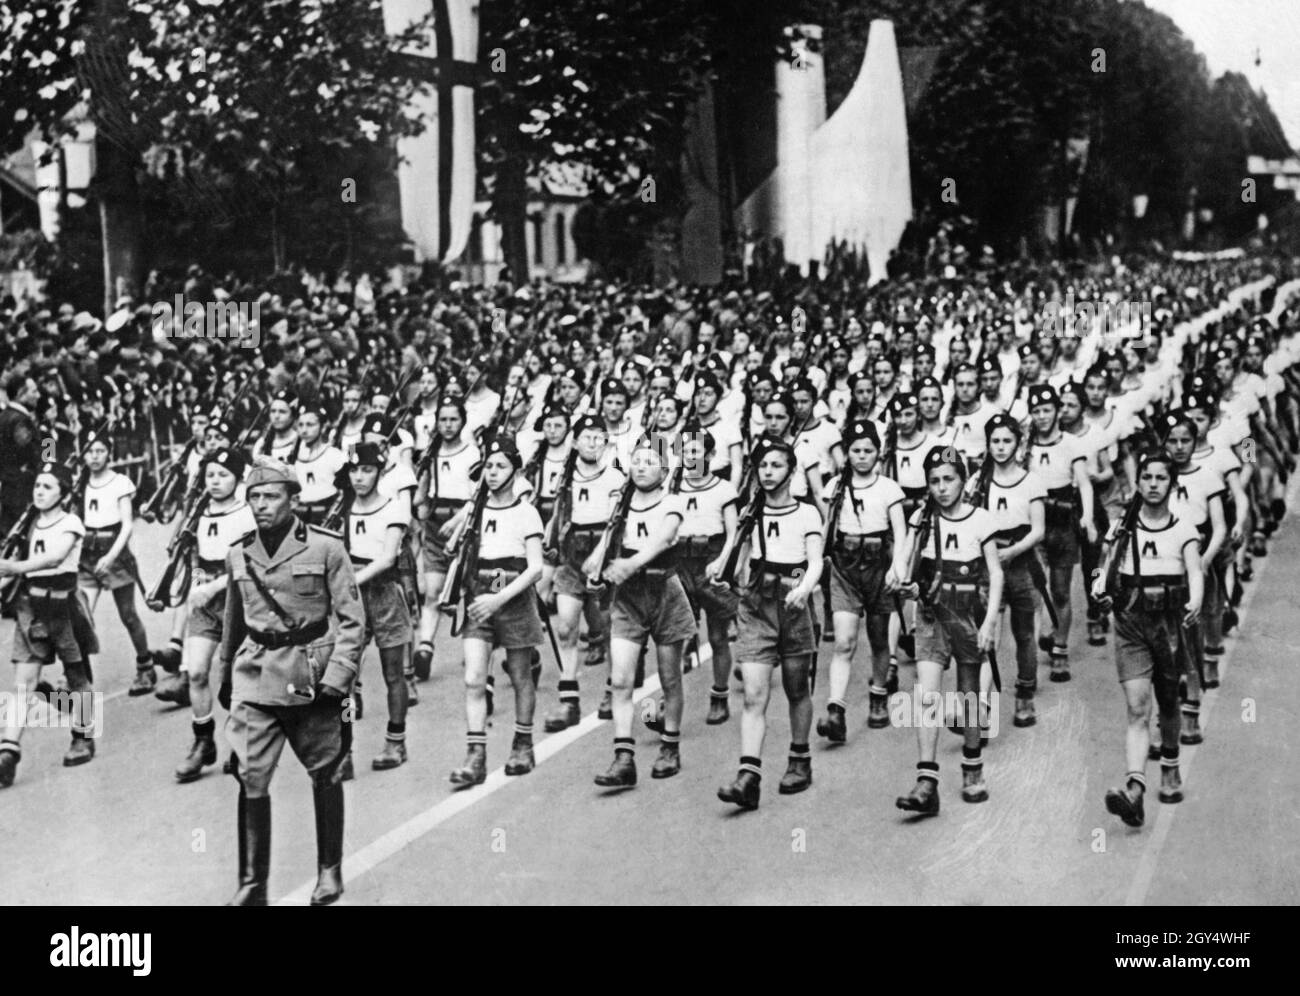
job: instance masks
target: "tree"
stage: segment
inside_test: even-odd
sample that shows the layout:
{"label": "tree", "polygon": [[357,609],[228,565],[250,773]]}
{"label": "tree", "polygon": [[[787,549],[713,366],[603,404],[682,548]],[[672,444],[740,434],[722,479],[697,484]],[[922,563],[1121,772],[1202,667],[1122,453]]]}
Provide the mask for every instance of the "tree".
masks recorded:
{"label": "tree", "polygon": [[91,193],[101,205],[108,296],[118,275],[137,288],[140,274],[141,186],[155,180],[183,197],[191,219],[201,224],[243,228],[243,238],[268,239],[276,268],[284,265],[286,219],[305,204],[332,201],[341,215],[351,212],[338,193],[347,169],[369,157],[365,147],[385,149],[394,137],[419,131],[425,123],[404,113],[412,94],[422,83],[411,78],[395,49],[414,42],[428,25],[414,24],[403,36],[390,40],[383,31],[381,0],[263,0],[257,4],[202,0],[163,3],[141,0],[0,0],[0,148],[15,149],[33,128],[51,141],[68,132],[83,114],[96,125],[98,173]]}

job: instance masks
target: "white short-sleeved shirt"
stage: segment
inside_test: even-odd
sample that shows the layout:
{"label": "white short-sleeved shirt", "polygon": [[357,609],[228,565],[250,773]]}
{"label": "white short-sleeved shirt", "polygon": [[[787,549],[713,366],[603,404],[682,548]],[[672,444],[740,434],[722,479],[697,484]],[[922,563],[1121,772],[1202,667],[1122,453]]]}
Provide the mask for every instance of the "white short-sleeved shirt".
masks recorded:
{"label": "white short-sleeved shirt", "polygon": [[413,471],[404,464],[398,463],[390,466],[383,471],[376,486],[380,494],[392,498],[398,497],[405,490],[414,491],[418,484]]}
{"label": "white short-sleeved shirt", "polygon": [[737,504],[739,499],[735,486],[728,481],[715,477],[697,488],[692,482],[684,479],[679,493],[683,501],[683,521],[679,531],[679,537],[698,537],[719,535],[725,532],[724,511],[727,506]]}
{"label": "white short-sleeved shirt", "polygon": [[833,448],[841,444],[841,433],[833,424],[825,420],[819,420],[814,426],[799,433],[793,444],[795,450],[807,466],[818,468],[824,474],[834,473],[836,468],[832,453]]}
{"label": "white short-sleeved shirt", "polygon": [[625,481],[625,475],[611,464],[604,465],[596,474],[587,476],[580,460],[573,477],[570,522],[575,525],[589,526],[608,522],[614,509],[617,496]]}
{"label": "white short-sleeved shirt", "polygon": [[[962,518],[953,519],[940,514],[937,518],[941,557],[946,561],[964,563],[983,558],[983,546],[992,540],[997,530],[994,518],[988,510],[981,508],[972,508]],[[922,561],[934,561],[933,534],[922,555]],[[910,524],[913,529],[917,528],[925,511],[923,506],[914,513]]]}
{"label": "white short-sleeved shirt", "polygon": [[[1185,571],[1183,552],[1188,543],[1199,547],[1199,536],[1196,527],[1188,521],[1180,518],[1175,514],[1165,526],[1159,529],[1151,529],[1146,526],[1139,515],[1136,530],[1141,576],[1182,575]],[[1131,556],[1125,556],[1119,570],[1120,575],[1132,577],[1134,573]],[[1111,536],[1119,525],[1118,521],[1112,524]]]}
{"label": "white short-sleeved shirt", "polygon": [[1190,468],[1179,471],[1170,500],[1170,506],[1175,515],[1199,527],[1209,519],[1209,501],[1216,495],[1223,497],[1227,490],[1222,476],[1212,467],[1201,464],[1193,464]]}
{"label": "white short-sleeved shirt", "polygon": [[409,503],[386,496],[381,504],[367,511],[360,511],[354,506],[348,512],[346,531],[349,552],[356,558],[371,561],[383,556],[389,528],[396,527],[406,529],[410,524]]}
{"label": "white short-sleeved shirt", "polygon": [[436,453],[430,462],[428,493],[429,499],[468,501],[474,493],[474,484],[470,477],[470,470],[480,462],[481,456],[478,446],[471,442],[463,442],[460,448],[453,451]]}
{"label": "white short-sleeved shirt", "polygon": [[1046,490],[1054,490],[1074,484],[1074,467],[1077,462],[1086,460],[1089,451],[1080,438],[1062,431],[1058,440],[1050,444],[1035,442],[1030,447],[1030,469],[1039,475]]}
{"label": "white short-sleeved shirt", "polygon": [[121,498],[134,496],[136,489],[134,483],[126,476],[117,472],[111,472],[107,480],[98,485],[88,480],[84,495],[84,514],[83,523],[87,529],[105,529],[117,526],[121,521],[118,505]]}
{"label": "white short-sleeved shirt", "polygon": [[710,460],[710,470],[715,473],[731,466],[731,450],[733,446],[741,446],[743,442],[737,419],[720,418],[711,425],[703,427],[714,439],[715,448]]}
{"label": "white short-sleeved shirt", "polygon": [[998,408],[981,398],[978,407],[972,412],[967,414],[957,413],[952,417],[954,433],[953,444],[958,451],[969,458],[979,458],[984,455],[986,448],[985,426],[990,419],[999,412]]}
{"label": "white short-sleeved shirt", "polygon": [[989,482],[987,510],[993,518],[995,532],[1001,532],[1013,530],[1029,525],[1031,504],[1035,501],[1043,502],[1046,497],[1046,490],[1040,477],[1032,471],[1026,471],[1014,484],[1003,485],[991,478]]}
{"label": "white short-sleeved shirt", "polygon": [[845,535],[869,535],[890,530],[889,512],[891,508],[902,503],[905,497],[901,487],[892,479],[879,475],[870,485],[849,487],[841,505],[837,525],[838,532]]}
{"label": "white short-sleeved shirt", "polygon": [[288,462],[292,461],[299,442],[299,438],[295,430],[291,432],[287,441],[281,442],[273,438],[271,441],[270,456],[283,462]]}
{"label": "white short-sleeved shirt", "polygon": [[633,555],[649,544],[662,526],[665,519],[675,516],[679,521],[684,519],[686,500],[682,494],[664,494],[651,505],[638,509],[634,502],[629,507],[622,538],[622,556]]}
{"label": "white short-sleeved shirt", "polygon": [[314,457],[307,459],[300,458],[293,466],[300,485],[299,500],[304,503],[314,503],[328,500],[336,494],[334,482],[337,474],[347,463],[347,458],[343,451],[333,446],[326,446]]}
{"label": "white short-sleeved shirt", "polygon": [[809,502],[797,501],[780,509],[765,506],[757,522],[751,544],[751,559],[762,559],[766,564],[793,567],[807,563],[806,537],[821,534],[822,518],[818,509]]}
{"label": "white short-sleeved shirt", "polygon": [[71,512],[65,512],[47,525],[41,525],[38,517],[28,532],[28,559],[46,554],[56,537],[69,534],[75,538],[72,547],[60,563],[52,567],[28,572],[26,576],[31,578],[53,576],[78,572],[85,532],[85,528],[79,516]]}
{"label": "white short-sleeved shirt", "polygon": [[230,548],[244,536],[257,527],[250,507],[240,498],[223,510],[216,511],[210,510],[199,518],[197,536],[197,554],[200,559],[211,561],[224,561]]}
{"label": "white short-sleeved shirt", "polygon": [[924,467],[924,460],[929,451],[935,447],[946,444],[929,435],[925,435],[914,446],[905,448],[900,443],[896,452],[896,480],[901,487],[909,489],[923,488],[927,485]]}
{"label": "white short-sleeved shirt", "polygon": [[540,516],[535,507],[517,498],[513,503],[503,507],[485,506],[480,529],[480,542],[479,555],[481,560],[493,560],[524,557],[526,553],[526,540],[532,537],[542,539],[544,528]]}

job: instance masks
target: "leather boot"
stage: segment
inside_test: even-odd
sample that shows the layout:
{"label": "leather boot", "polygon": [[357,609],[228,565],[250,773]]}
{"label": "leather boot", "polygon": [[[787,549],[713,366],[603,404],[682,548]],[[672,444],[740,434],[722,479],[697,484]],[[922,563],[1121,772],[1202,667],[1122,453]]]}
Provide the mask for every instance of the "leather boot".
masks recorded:
{"label": "leather boot", "polygon": [[404,764],[408,759],[407,747],[404,740],[394,740],[386,737],[382,751],[372,762],[372,770],[390,770]]}
{"label": "leather boot", "polygon": [[789,757],[787,770],[778,784],[778,794],[796,794],[804,791],[810,787],[812,783],[811,757],[807,755]]}
{"label": "leather boot", "polygon": [[607,685],[598,708],[598,718],[602,720],[612,720],[612,689]]}
{"label": "leather boot", "polygon": [[459,768],[452,771],[449,777],[450,783],[460,788],[481,784],[486,780],[486,743],[471,743],[468,747],[465,763]]}
{"label": "leather boot", "polygon": [[267,906],[267,890],[271,845],[271,797],[248,798],[241,786],[238,803],[238,822],[240,877],[238,889],[226,906]]}
{"label": "leather boot", "polygon": [[314,795],[318,864],[318,881],[310,899],[310,905],[315,906],[329,905],[337,900],[344,891],[341,871],[344,831],[344,793],[341,783],[320,787],[314,787]]}
{"label": "leather boot", "polygon": [[1261,529],[1253,537],[1250,546],[1249,551],[1252,557],[1261,558],[1267,556],[1267,549],[1266,540]]}
{"label": "leather boot", "polygon": [[830,704],[826,717],[817,721],[816,727],[818,735],[823,737],[834,743],[843,743],[847,740],[846,717],[844,707],[836,704]]}
{"label": "leather boot", "polygon": [[754,810],[758,808],[760,800],[761,786],[760,776],[751,771],[741,770],[732,784],[718,789],[717,794],[721,801],[734,804],[745,810]]}
{"label": "leather boot", "polygon": [[1182,730],[1180,736],[1180,743],[1184,745],[1197,745],[1202,743],[1204,739],[1202,730],[1199,725],[1199,702],[1195,708],[1189,708],[1186,704],[1182,711]]}
{"label": "leather boot", "polygon": [[887,672],[887,676],[885,684],[885,689],[887,696],[891,696],[897,693],[899,687],[898,678],[898,666],[895,658],[891,657]]}
{"label": "leather boot", "polygon": [[983,775],[983,764],[971,766],[963,765],[963,777],[962,796],[963,800],[969,803],[978,803],[987,801],[988,797],[987,787]]}
{"label": "leather boot", "polygon": [[1088,619],[1087,625],[1088,643],[1092,646],[1103,646],[1107,642],[1099,620]]}
{"label": "leather boot", "polygon": [[1213,689],[1219,687],[1221,683],[1219,673],[1219,658],[1207,655],[1204,659],[1204,668],[1203,687],[1206,689]]}
{"label": "leather boot", "polygon": [[718,725],[726,722],[730,718],[728,693],[711,692],[708,714],[706,720],[706,725]]}
{"label": "leather boot", "polygon": [[16,741],[0,741],[0,788],[5,788],[11,786],[15,778],[17,766],[21,758],[21,749]]}
{"label": "leather boot", "polygon": [[606,661],[606,655],[603,640],[590,640],[584,659],[584,667],[596,667],[604,665]]}
{"label": "leather boot", "polygon": [[937,780],[929,777],[920,777],[911,791],[908,795],[896,798],[896,807],[901,810],[913,812],[923,816],[929,816],[936,815],[940,809],[940,803]]}
{"label": "leather boot", "polygon": [[511,776],[523,775],[532,771],[535,766],[535,760],[533,748],[533,742],[531,734],[515,733],[512,743],[511,751],[504,769],[506,775]]}
{"label": "leather boot", "polygon": [[182,660],[181,650],[173,644],[169,645],[161,650],[151,651],[152,663],[169,674],[177,674]]}
{"label": "leather boot", "polygon": [[1049,677],[1052,682],[1067,682],[1071,680],[1071,674],[1069,669],[1068,652],[1065,648],[1052,647],[1050,654],[1051,669]]}
{"label": "leather boot", "polygon": [[178,782],[185,783],[192,782],[201,776],[203,767],[215,764],[217,757],[217,750],[214,738],[215,725],[208,723],[201,724],[195,723],[192,727],[195,738],[188,753],[175,770],[175,776]]}
{"label": "leather boot", "polygon": [[889,694],[870,690],[869,695],[868,729],[880,729],[887,728],[890,724],[888,706]]}
{"label": "leather boot", "polygon": [[1054,646],[1054,638],[1052,634],[1039,635],[1037,642],[1039,649],[1043,652],[1050,653]]}
{"label": "leather boot", "polygon": [[623,788],[636,786],[637,780],[637,773],[633,752],[626,750],[616,750],[614,759],[609,769],[604,773],[596,776],[594,781],[597,786],[608,788]]}
{"label": "leather boot", "polygon": [[433,650],[422,645],[416,652],[413,659],[413,664],[415,676],[419,681],[426,681],[430,678],[433,655]]}
{"label": "leather boot", "polygon": [[1031,696],[1026,698],[1018,696],[1015,699],[1015,708],[1013,722],[1014,727],[1029,727],[1036,724],[1036,717],[1034,700]]}
{"label": "leather boot", "polygon": [[78,766],[87,763],[93,759],[95,754],[95,742],[84,735],[73,730],[70,747],[63,757],[62,765],[66,767]]}
{"label": "leather boot", "polygon": [[1161,783],[1158,795],[1159,799],[1162,803],[1173,804],[1183,801],[1182,785],[1179,767],[1175,765],[1162,765],[1161,772]]}
{"label": "leather boot", "polygon": [[128,690],[128,697],[137,697],[146,695],[153,691],[157,683],[157,674],[154,666],[138,667],[135,678]]}
{"label": "leather boot", "polygon": [[679,743],[665,743],[660,744],[659,754],[652,768],[652,778],[659,779],[669,778],[679,773],[681,768],[680,749]]}
{"label": "leather boot", "polygon": [[1132,827],[1141,827],[1144,822],[1144,792],[1140,792],[1134,795],[1125,790],[1112,788],[1106,793],[1105,800],[1106,807],[1109,812],[1120,817],[1125,824]]}
{"label": "leather boot", "polygon": [[544,718],[544,730],[549,733],[559,732],[579,723],[581,719],[580,712],[580,703],[575,700],[563,700],[550,712]]}
{"label": "leather boot", "polygon": [[166,679],[159,683],[155,691],[155,697],[160,701],[172,703],[182,707],[188,707],[191,703],[188,677],[186,673],[169,674]]}

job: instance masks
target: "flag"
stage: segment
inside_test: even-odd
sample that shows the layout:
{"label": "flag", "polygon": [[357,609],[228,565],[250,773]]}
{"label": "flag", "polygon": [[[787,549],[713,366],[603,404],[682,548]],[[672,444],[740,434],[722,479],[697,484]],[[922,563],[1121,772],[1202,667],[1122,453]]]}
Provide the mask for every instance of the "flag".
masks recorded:
{"label": "flag", "polygon": [[403,49],[417,75],[433,84],[432,92],[418,93],[410,108],[428,123],[420,135],[398,139],[398,150],[402,160],[398,168],[402,226],[414,244],[420,260],[450,261],[463,253],[471,233],[475,192],[474,90],[478,52],[478,3],[474,0],[383,0],[385,30],[391,35],[398,35],[433,12],[433,22],[425,43]]}

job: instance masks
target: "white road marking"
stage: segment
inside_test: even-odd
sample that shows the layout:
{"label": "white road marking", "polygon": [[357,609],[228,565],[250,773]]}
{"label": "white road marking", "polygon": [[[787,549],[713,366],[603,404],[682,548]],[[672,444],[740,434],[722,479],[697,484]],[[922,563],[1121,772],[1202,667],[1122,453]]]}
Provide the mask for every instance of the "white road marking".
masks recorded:
{"label": "white road marking", "polygon": [[[444,823],[500,789],[520,779],[505,776],[504,765],[490,772],[483,784],[451,795],[344,858],[345,881],[354,881]],[[548,735],[536,745],[534,753],[538,766],[565,748],[610,722],[598,718],[594,711],[576,725],[558,733]],[[276,901],[273,905],[307,905],[316,883],[313,877]],[[633,696],[633,704],[659,692],[661,685],[657,674],[647,674],[644,685]],[[706,644],[701,653],[700,671],[711,659],[711,649]]]}
{"label": "white road marking", "polygon": [[[1159,810],[1151,836],[1142,855],[1125,899],[1125,906],[1141,906],[1145,904],[1163,848],[1169,835],[1180,805],[1158,803]],[[1257,569],[1253,581],[1240,606],[1238,625],[1236,629],[1238,636],[1246,632],[1250,606],[1256,591],[1263,587],[1264,572],[1277,554],[1274,547],[1263,568]],[[1209,721],[1221,689],[1203,690],[1199,725],[1207,732],[1210,727]],[[1202,745],[1180,748],[1180,770],[1185,789],[1189,783],[1191,768]],[[1241,639],[1234,639],[1232,645],[1226,648],[1220,664],[1220,689]],[[1287,508],[1294,508],[1300,475],[1296,475],[1287,491]]]}

